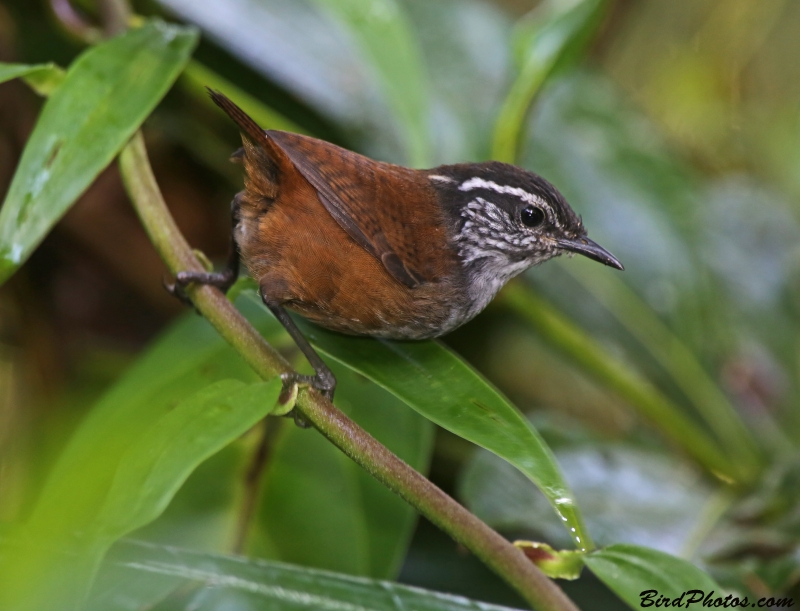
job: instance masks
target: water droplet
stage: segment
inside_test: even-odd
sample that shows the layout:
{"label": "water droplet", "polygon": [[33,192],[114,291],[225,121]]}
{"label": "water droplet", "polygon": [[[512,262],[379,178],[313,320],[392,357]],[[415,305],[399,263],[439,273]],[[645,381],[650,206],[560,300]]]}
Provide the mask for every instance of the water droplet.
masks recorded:
{"label": "water droplet", "polygon": [[49,168],[43,168],[35,177],[31,186],[30,193],[29,191],[31,197],[37,197],[41,192],[50,178],[51,172]]}

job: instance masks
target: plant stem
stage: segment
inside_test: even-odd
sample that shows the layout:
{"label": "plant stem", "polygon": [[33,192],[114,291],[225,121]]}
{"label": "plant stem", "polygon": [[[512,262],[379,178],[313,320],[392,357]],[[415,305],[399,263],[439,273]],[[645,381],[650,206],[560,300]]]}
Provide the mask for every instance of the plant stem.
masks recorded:
{"label": "plant stem", "polygon": [[[387,449],[317,392],[306,388],[299,392],[296,408],[324,436],[387,487],[402,497],[435,524],[472,552],[522,595],[538,611],[579,611],[556,584],[548,578],[513,545]],[[182,270],[203,271],[202,267],[169,213],[152,172],[141,132],[137,133],[119,156],[121,173],[132,202],[151,240],[173,273]],[[289,371],[289,365],[260,335],[218,289],[208,286],[190,286],[187,292],[197,308],[264,380]]]}

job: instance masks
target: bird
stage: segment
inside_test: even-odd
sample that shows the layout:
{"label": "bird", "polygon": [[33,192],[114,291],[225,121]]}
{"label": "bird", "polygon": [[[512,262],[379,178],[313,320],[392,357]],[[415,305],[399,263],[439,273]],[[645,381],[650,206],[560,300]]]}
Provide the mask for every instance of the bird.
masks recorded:
{"label": "bird", "polygon": [[289,333],[315,371],[315,375],[284,374],[284,384],[307,384],[333,400],[336,378],[287,313],[288,308],[319,326],[345,334],[402,340],[422,340],[445,335],[478,315],[508,281],[525,270],[564,253],[576,253],[622,271],[625,267],[608,251],[588,238],[581,219],[551,182],[520,167],[496,161],[443,165],[430,169],[415,169],[371,159],[323,140],[285,131],[265,130],[224,94],[208,89],[212,100],[240,127],[243,145],[231,158],[245,168],[244,190],[233,197],[231,251],[226,267],[218,272],[179,272],[168,289],[179,297],[189,284],[208,284],[227,292],[238,277],[241,260],[257,283],[262,301]]}

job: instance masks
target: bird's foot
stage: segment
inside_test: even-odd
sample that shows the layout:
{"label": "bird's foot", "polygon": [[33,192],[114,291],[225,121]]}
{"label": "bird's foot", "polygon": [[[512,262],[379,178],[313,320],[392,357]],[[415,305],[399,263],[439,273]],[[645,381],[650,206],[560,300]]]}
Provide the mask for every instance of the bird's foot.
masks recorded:
{"label": "bird's foot", "polygon": [[170,283],[165,280],[163,283],[166,290],[187,306],[193,307],[193,303],[185,291],[186,287],[190,284],[196,284],[213,286],[226,293],[236,281],[236,275],[227,269],[220,272],[206,272],[184,271],[178,272],[175,276],[174,282]]}
{"label": "bird's foot", "polygon": [[[322,374],[308,375],[301,374],[294,372],[290,372],[280,375],[283,382],[283,390],[279,401],[284,402],[288,402],[296,393],[296,386],[308,386],[318,391],[332,403],[337,381],[331,372],[323,372]],[[293,417],[296,425],[302,428],[307,428],[311,427],[310,422],[294,407],[284,415],[287,417]]]}

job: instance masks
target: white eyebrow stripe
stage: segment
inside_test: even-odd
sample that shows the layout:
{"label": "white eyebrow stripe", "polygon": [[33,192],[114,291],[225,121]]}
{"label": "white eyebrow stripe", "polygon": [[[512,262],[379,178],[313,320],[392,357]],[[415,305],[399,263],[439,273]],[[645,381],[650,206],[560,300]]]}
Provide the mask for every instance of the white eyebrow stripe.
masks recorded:
{"label": "white eyebrow stripe", "polygon": [[440,175],[428,175],[428,178],[437,182],[452,183],[456,182],[455,180],[449,177]]}
{"label": "white eyebrow stripe", "polygon": [[547,208],[549,207],[542,198],[528,192],[521,188],[498,184],[492,181],[488,181],[478,177],[472,177],[459,186],[459,191],[470,191],[475,189],[484,188],[503,194],[513,195],[528,203]]}

